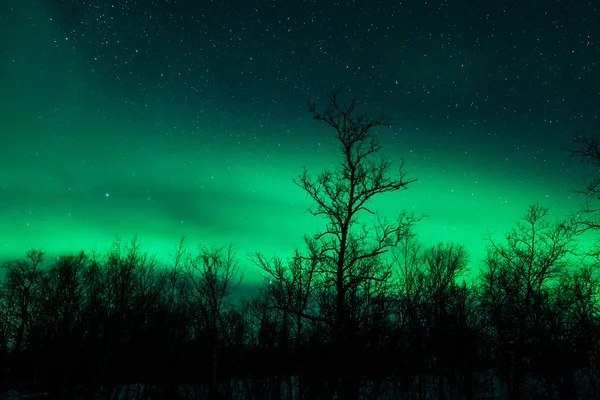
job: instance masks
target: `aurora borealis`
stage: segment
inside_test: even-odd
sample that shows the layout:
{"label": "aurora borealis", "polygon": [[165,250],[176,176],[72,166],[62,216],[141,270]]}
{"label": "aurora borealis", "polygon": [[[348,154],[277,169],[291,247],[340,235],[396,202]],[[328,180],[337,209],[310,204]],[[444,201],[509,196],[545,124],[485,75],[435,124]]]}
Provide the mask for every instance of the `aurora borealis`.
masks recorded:
{"label": "aurora borealis", "polygon": [[598,9],[594,2],[529,1],[525,2],[315,1],[277,0],[242,1],[166,0],[3,0],[0,10],[0,260],[20,257],[32,246],[51,254],[105,247],[118,235],[126,240],[135,235],[150,252],[168,254],[182,234],[207,245],[234,245],[251,281],[257,274],[244,255],[258,251],[286,256],[323,222],[304,213],[311,201],[291,180],[306,166],[314,174],[337,161],[332,129],[313,120],[305,105],[310,99],[322,105],[328,91],[343,82],[348,85],[347,96],[357,96],[364,112],[391,116],[394,126],[377,130],[385,151],[397,164],[403,156],[409,175],[420,180],[405,191],[380,198],[376,208],[387,215],[407,210],[428,216],[416,228],[425,243],[453,240],[466,246],[476,269],[484,253],[486,231],[504,231],[535,201],[551,208],[552,215],[561,218],[576,211],[582,200],[571,191],[581,188],[588,168],[570,160],[563,149],[580,129],[598,127],[600,91]]}

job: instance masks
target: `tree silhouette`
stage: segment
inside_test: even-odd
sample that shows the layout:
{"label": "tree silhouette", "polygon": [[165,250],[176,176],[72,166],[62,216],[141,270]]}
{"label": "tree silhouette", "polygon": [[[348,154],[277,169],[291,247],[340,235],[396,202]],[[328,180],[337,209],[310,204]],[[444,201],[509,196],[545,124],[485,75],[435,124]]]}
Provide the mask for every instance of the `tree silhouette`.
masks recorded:
{"label": "tree silhouette", "polygon": [[407,398],[419,399],[420,385],[426,372],[425,357],[425,341],[424,310],[426,303],[425,267],[423,246],[414,232],[410,231],[404,235],[399,243],[392,251],[395,268],[395,287],[394,291],[397,298],[395,310],[397,317],[393,332],[393,340],[388,343],[385,350],[387,354],[393,353],[389,368],[393,373],[394,380],[398,391]]}
{"label": "tree silhouette", "polygon": [[531,347],[534,354],[532,358],[533,370],[538,380],[551,390],[547,397],[557,397],[561,400],[591,397],[598,397],[597,388],[595,393],[577,386],[577,381],[582,379],[582,374],[587,381],[589,389],[593,388],[592,382],[597,381],[597,362],[593,359],[597,358],[598,338],[597,331],[594,326],[597,321],[596,300],[598,293],[598,278],[591,265],[582,264],[576,268],[563,272],[549,291],[548,303],[544,311],[544,336],[532,342]]}
{"label": "tree silhouette", "polygon": [[[288,367],[281,371],[284,376],[288,390],[291,391],[293,377],[299,395],[302,395],[302,382],[309,368],[305,368],[305,363],[300,360],[305,359],[300,353],[305,349],[306,341],[306,326],[312,323],[323,323],[324,319],[320,317],[316,302],[316,293],[318,286],[316,272],[318,265],[316,257],[304,257],[299,250],[295,250],[293,256],[286,261],[277,256],[268,259],[260,253],[256,253],[249,258],[265,273],[264,295],[260,304],[261,314],[261,324],[267,324],[267,314],[274,318],[270,321],[269,331],[272,335],[274,325],[279,325],[277,340],[280,353],[286,354],[288,359],[285,363]],[[305,238],[311,250],[311,239]],[[282,360],[276,362],[281,364]]]}
{"label": "tree silhouette", "polygon": [[41,265],[44,260],[44,253],[40,250],[31,249],[26,255],[26,260],[18,260],[6,263],[2,266],[7,270],[6,275],[6,285],[7,291],[5,301],[6,311],[7,309],[5,325],[11,333],[9,341],[17,354],[21,351],[26,340],[31,326],[35,321],[35,317],[36,303],[39,299],[43,272]]}
{"label": "tree silhouette", "polygon": [[466,272],[468,261],[468,254],[462,245],[451,243],[440,243],[427,249],[423,252],[424,271],[422,283],[424,287],[424,317],[427,333],[427,354],[420,355],[425,358],[430,357],[432,372],[437,380],[437,398],[441,400],[446,399],[448,393],[458,385],[462,385],[462,392],[467,393],[473,390],[462,381],[473,377],[474,371],[464,368],[463,361],[473,358],[472,340],[473,335],[468,326],[467,317],[472,311],[469,306],[469,291],[466,286],[458,281]]}
{"label": "tree silhouette", "polygon": [[86,272],[89,260],[83,251],[76,254],[68,254],[57,257],[49,268],[45,269],[42,279],[40,313],[35,324],[36,337],[32,338],[31,345],[40,354],[35,367],[47,372],[52,392],[58,393],[71,387],[71,382],[78,373],[76,366],[81,362],[81,350],[84,343],[85,321],[83,311],[86,301],[86,290],[89,276]]}
{"label": "tree silhouette", "polygon": [[[571,141],[572,148],[568,149],[569,153],[569,159],[579,159],[581,163],[589,165],[591,171],[585,179],[585,183],[583,189],[577,189],[575,192],[584,196],[584,201],[580,209],[571,217],[576,224],[578,234],[597,233],[600,229],[600,205],[597,203],[600,198],[600,142],[598,138],[593,136],[580,135]],[[587,249],[587,253],[592,256],[598,261],[600,261],[600,239],[597,239],[595,245]]]}
{"label": "tree silhouette", "polygon": [[229,297],[238,287],[242,281],[243,277],[236,259],[234,250],[231,245],[226,249],[217,247],[209,248],[202,246],[195,256],[189,255],[186,264],[186,275],[188,286],[186,298],[194,321],[196,339],[204,342],[210,355],[210,369],[211,375],[210,394],[212,399],[220,397],[219,386],[219,370],[218,366],[219,352],[227,338],[228,324],[227,314],[232,308]]}
{"label": "tree silhouette", "polygon": [[549,304],[549,292],[551,286],[568,267],[575,250],[574,236],[575,232],[574,226],[566,221],[553,222],[548,219],[548,209],[538,204],[530,206],[521,221],[516,222],[514,227],[505,234],[503,243],[490,235],[484,274],[483,303],[491,317],[497,348],[495,356],[500,373],[506,383],[510,399],[521,399],[525,395],[524,386],[532,376],[534,355],[530,352],[535,348],[531,344],[545,340],[543,336],[546,326],[546,310]]}
{"label": "tree silhouette", "polygon": [[[327,105],[322,111],[313,103],[309,104],[309,109],[315,120],[322,122],[334,129],[336,138],[339,144],[340,158],[338,167],[322,171],[316,178],[311,177],[306,169],[293,181],[312,198],[313,205],[308,211],[314,216],[324,217],[327,226],[307,242],[311,250],[308,255],[314,268],[306,277],[314,277],[321,294],[320,305],[321,315],[310,314],[289,304],[285,306],[288,312],[307,319],[325,322],[331,329],[331,340],[336,356],[332,366],[333,378],[338,381],[338,398],[353,398],[357,396],[356,380],[344,373],[353,362],[345,359],[351,350],[348,346],[357,332],[357,314],[361,288],[368,282],[372,291],[377,284],[385,284],[391,275],[391,264],[381,260],[380,256],[396,245],[415,220],[411,214],[402,213],[395,222],[390,222],[370,209],[370,202],[375,196],[404,189],[416,180],[407,178],[403,161],[397,174],[392,174],[390,161],[381,154],[381,145],[374,133],[375,127],[391,125],[386,117],[373,118],[356,112],[357,100],[353,98],[347,105],[341,102],[340,97],[343,87],[330,92]],[[276,269],[259,262],[260,266],[271,275]],[[358,220],[362,213],[372,217],[369,223]],[[279,278],[281,274],[275,272],[275,278]]]}

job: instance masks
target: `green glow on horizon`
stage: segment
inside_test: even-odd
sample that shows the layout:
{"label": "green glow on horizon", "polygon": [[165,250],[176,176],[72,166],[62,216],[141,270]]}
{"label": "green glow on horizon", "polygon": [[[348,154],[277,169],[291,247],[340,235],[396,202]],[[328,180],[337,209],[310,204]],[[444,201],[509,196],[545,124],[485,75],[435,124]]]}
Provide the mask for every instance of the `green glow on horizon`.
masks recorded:
{"label": "green glow on horizon", "polygon": [[[251,282],[256,276],[245,258],[246,254],[257,251],[288,256],[295,246],[302,246],[302,235],[312,233],[322,227],[322,220],[303,213],[311,201],[291,180],[305,164],[314,175],[335,161],[336,154],[334,145],[323,145],[323,153],[312,154],[309,148],[299,144],[300,150],[294,149],[294,142],[275,147],[270,144],[244,157],[228,157],[229,146],[218,150],[208,149],[204,154],[193,147],[164,144],[138,154],[131,144],[118,150],[102,148],[103,139],[88,142],[89,150],[74,144],[63,150],[63,160],[55,160],[53,154],[45,154],[39,149],[26,150],[25,143],[20,150],[30,158],[28,164],[4,180],[3,199],[5,203],[0,238],[3,253],[12,257],[22,256],[29,247],[40,247],[50,254],[59,252],[107,248],[117,235],[126,240],[136,235],[146,249],[164,256],[173,248],[181,235],[188,235],[191,243],[225,245],[231,242],[237,248],[240,262],[248,267],[246,275]],[[438,159],[435,166],[429,166],[430,161],[411,156],[406,161],[406,171],[420,180],[405,191],[381,196],[374,204],[381,213],[390,217],[404,209],[428,217],[417,224],[417,231],[426,245],[440,241],[455,241],[465,245],[471,256],[471,266],[476,268],[483,256],[485,244],[481,236],[489,230],[506,231],[524,212],[529,204],[538,202],[551,208],[552,215],[561,218],[575,209],[579,201],[568,190],[568,184],[577,178],[562,178],[554,188],[547,185],[539,173],[537,184],[520,185],[506,180],[500,181],[466,162]],[[88,130],[89,137],[102,138],[105,127]],[[323,135],[332,133],[325,129]]]}

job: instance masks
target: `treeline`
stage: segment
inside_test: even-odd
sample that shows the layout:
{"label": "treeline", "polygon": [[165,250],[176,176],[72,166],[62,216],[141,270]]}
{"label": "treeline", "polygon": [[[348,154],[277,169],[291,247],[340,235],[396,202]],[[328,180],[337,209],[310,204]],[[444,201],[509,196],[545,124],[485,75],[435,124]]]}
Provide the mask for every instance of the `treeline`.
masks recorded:
{"label": "treeline", "polygon": [[[76,387],[78,395],[156,399],[172,398],[325,399],[335,398],[459,399],[554,399],[599,398],[600,322],[597,311],[598,279],[593,266],[580,263],[574,256],[575,242],[571,225],[550,221],[544,208],[535,204],[504,238],[490,238],[484,268],[474,278],[468,270],[467,251],[459,244],[445,243],[423,248],[415,235],[408,233],[393,251],[392,275],[383,280],[365,280],[348,290],[343,340],[335,343],[332,320],[336,297],[315,260],[296,251],[287,261],[255,254],[250,258],[260,267],[266,279],[255,297],[234,296],[242,277],[232,248],[202,248],[192,251],[182,239],[168,264],[159,266],[135,240],[125,245],[118,240],[103,254],[63,254],[43,267],[43,252],[31,250],[26,259],[5,263],[6,276],[2,283],[0,345],[4,390],[15,389],[65,398]],[[339,381],[344,382],[345,390],[340,392]]]}

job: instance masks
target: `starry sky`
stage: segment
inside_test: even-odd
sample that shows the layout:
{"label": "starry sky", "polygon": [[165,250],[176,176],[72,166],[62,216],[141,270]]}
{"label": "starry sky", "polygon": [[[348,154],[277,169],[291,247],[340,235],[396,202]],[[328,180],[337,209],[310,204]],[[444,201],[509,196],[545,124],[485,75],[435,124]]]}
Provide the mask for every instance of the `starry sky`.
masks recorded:
{"label": "starry sky", "polygon": [[357,96],[363,112],[390,116],[394,126],[378,130],[385,154],[397,163],[404,157],[409,176],[420,180],[407,190],[383,196],[373,204],[382,214],[391,216],[405,210],[428,216],[416,228],[425,243],[454,240],[467,246],[474,269],[481,264],[485,246],[482,235],[489,231],[506,231],[535,201],[550,207],[553,217],[561,218],[575,211],[582,200],[571,191],[581,188],[589,168],[569,160],[565,148],[578,130],[598,125],[600,89],[600,9],[596,1],[538,1],[257,0],[1,0],[0,13],[0,260],[21,257],[31,246],[52,253],[106,247],[117,235],[126,240],[136,235],[146,249],[166,256],[184,233],[192,243],[235,246],[248,279],[258,278],[245,256],[255,251],[286,256],[324,223],[304,212],[311,201],[291,180],[306,166],[313,174],[336,164],[337,148],[331,128],[316,122],[307,111],[307,101],[322,102],[330,90],[344,83],[347,97]]}

